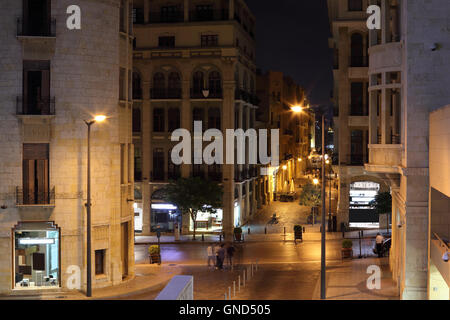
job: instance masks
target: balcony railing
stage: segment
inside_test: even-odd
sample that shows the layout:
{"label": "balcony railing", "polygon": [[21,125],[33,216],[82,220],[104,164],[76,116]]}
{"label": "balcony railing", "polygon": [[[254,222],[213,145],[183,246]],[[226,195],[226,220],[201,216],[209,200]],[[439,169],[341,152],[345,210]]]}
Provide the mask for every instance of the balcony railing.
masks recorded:
{"label": "balcony railing", "polygon": [[16,114],[19,115],[55,115],[55,98],[41,99],[37,101],[31,102],[24,102],[22,96],[16,96]]}
{"label": "balcony railing", "polygon": [[218,21],[229,20],[229,11],[224,9],[222,10],[195,10],[190,12],[190,21]]}
{"label": "balcony railing", "polygon": [[149,17],[149,23],[172,23],[183,22],[184,20],[184,12],[182,11],[176,11],[178,12],[168,13],[154,12],[150,12]]}
{"label": "balcony railing", "polygon": [[55,206],[55,190],[54,186],[49,192],[43,192],[38,190],[32,189],[24,189],[16,186],[16,205],[19,206],[46,206],[44,205],[51,206]]}
{"label": "balcony railing", "polygon": [[368,57],[366,56],[351,56],[350,59],[349,66],[352,67],[368,67]]}
{"label": "balcony railing", "polygon": [[215,91],[207,90],[203,90],[191,89],[191,98],[194,99],[222,99],[223,95],[221,90]]}
{"label": "balcony railing", "polygon": [[181,88],[174,88],[162,89],[152,88],[151,91],[151,99],[181,99],[182,93],[182,92]]}
{"label": "balcony railing", "polygon": [[43,23],[36,28],[35,26],[31,26],[29,23],[25,23],[25,19],[21,18],[17,18],[17,36],[26,37],[56,37],[56,19],[52,19],[47,23]]}

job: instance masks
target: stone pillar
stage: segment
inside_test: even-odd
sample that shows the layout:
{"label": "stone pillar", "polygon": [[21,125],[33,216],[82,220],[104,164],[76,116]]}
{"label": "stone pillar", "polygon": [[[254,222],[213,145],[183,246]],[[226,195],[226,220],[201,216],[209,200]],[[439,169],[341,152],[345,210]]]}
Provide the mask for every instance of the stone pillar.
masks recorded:
{"label": "stone pillar", "polygon": [[[223,229],[226,239],[232,239],[233,233],[234,209],[234,164],[223,164],[223,186],[224,190],[223,201]],[[223,132],[225,133],[227,129],[234,129],[234,103],[235,81],[224,81],[223,88],[223,105],[222,110]],[[226,136],[224,133],[224,146],[226,146]],[[224,154],[224,159],[226,159],[226,154]]]}
{"label": "stone pillar", "polygon": [[144,0],[144,20],[145,24],[148,24],[150,19],[149,20],[150,12],[150,0]]}
{"label": "stone pillar", "polygon": [[340,231],[342,221],[347,224],[349,221],[349,204],[350,184],[347,171],[347,166],[339,166],[339,182],[338,191],[339,197],[338,197],[337,220],[337,227]]}
{"label": "stone pillar", "polygon": [[184,0],[184,21],[187,22],[189,21],[189,17],[190,1],[188,0]]}
{"label": "stone pillar", "polygon": [[[142,156],[142,193],[143,223],[142,234],[147,236],[150,232],[151,224],[150,213],[151,215],[151,189],[149,185],[151,168],[152,149],[151,138],[151,131],[152,115],[150,99],[150,81],[143,81],[143,100],[141,112],[142,112],[142,144],[141,148]],[[145,79],[149,79],[149,73],[143,72]]]}
{"label": "stone pillar", "polygon": [[[382,88],[382,95],[380,112],[381,128],[381,144],[389,144],[391,140],[390,139],[390,116],[391,94],[391,89]],[[386,83],[386,73],[383,74],[383,80],[382,82],[384,86]]]}
{"label": "stone pillar", "polygon": [[377,91],[373,90],[374,91],[369,91],[370,98],[368,99],[370,100],[369,105],[369,144],[376,144],[378,143],[377,130],[378,125],[377,106]]}
{"label": "stone pillar", "polygon": [[234,10],[235,12],[234,0],[229,0],[229,20],[233,20],[234,18]]}
{"label": "stone pillar", "polygon": [[382,39],[381,39],[383,44],[390,42],[389,35],[390,37],[390,31],[389,24],[390,26],[389,11],[390,9],[389,0],[381,0],[381,28]]}
{"label": "stone pillar", "polygon": [[[188,75],[188,72],[184,72],[184,79],[182,82],[182,95],[181,114],[180,112],[181,118],[181,127],[188,130],[193,135],[192,129],[193,127],[192,117],[192,113],[190,101],[190,80],[185,80],[190,78],[185,76]],[[190,176],[191,165],[187,164],[181,164],[181,176],[185,178]]]}

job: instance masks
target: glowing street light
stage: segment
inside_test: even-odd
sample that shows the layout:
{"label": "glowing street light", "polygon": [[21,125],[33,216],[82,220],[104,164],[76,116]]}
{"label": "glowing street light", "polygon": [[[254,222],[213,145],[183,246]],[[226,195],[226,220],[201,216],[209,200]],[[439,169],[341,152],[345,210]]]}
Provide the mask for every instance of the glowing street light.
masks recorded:
{"label": "glowing street light", "polygon": [[302,160],[302,158],[298,158],[298,162],[301,162]]}
{"label": "glowing street light", "polygon": [[303,108],[301,106],[297,105],[294,106],[293,107],[292,105],[291,110],[296,113],[300,113],[301,112]]}
{"label": "glowing street light", "polygon": [[317,185],[319,182],[320,181],[316,178],[314,178],[313,181],[314,185]]}
{"label": "glowing street light", "polygon": [[104,115],[96,115],[94,118],[95,122],[103,122],[106,118],[106,116]]}
{"label": "glowing street light", "polygon": [[287,170],[287,166],[285,165],[284,164],[282,168],[284,169],[282,170]]}

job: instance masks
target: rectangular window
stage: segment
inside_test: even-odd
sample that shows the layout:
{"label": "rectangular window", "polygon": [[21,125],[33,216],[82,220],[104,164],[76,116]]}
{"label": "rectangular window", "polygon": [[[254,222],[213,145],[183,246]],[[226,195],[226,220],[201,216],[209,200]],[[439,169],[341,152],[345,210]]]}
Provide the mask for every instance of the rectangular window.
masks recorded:
{"label": "rectangular window", "polygon": [[218,45],[218,35],[201,35],[201,47],[217,47]]}
{"label": "rectangular window", "polygon": [[22,28],[21,33],[19,30],[19,34],[29,36],[54,36],[51,24],[51,0],[24,0],[23,3],[23,13]]}
{"label": "rectangular window", "polygon": [[164,179],[164,150],[161,148],[155,148],[153,151],[153,175],[152,179],[155,181],[163,181]]}
{"label": "rectangular window", "polygon": [[361,11],[363,10],[362,5],[362,0],[348,0],[348,11]]}
{"label": "rectangular window", "polygon": [[354,116],[362,116],[364,115],[363,104],[364,91],[363,89],[364,87],[362,82],[354,82],[352,83],[351,84],[351,115]]}
{"label": "rectangular window", "polygon": [[168,118],[169,132],[173,132],[175,130],[180,128],[180,112],[179,108],[170,108],[168,114]]}
{"label": "rectangular window", "polygon": [[23,61],[23,89],[22,100],[18,99],[17,111],[19,114],[38,115],[48,115],[54,113],[54,104],[50,96],[50,61]]}
{"label": "rectangular window", "polygon": [[143,8],[134,8],[133,11],[133,23],[136,24],[144,24],[144,12]]}
{"label": "rectangular window", "polygon": [[126,32],[126,12],[125,14],[126,9],[126,5],[125,0],[121,0],[120,7],[120,32]]}
{"label": "rectangular window", "polygon": [[126,69],[122,68],[120,68],[119,73],[119,100],[124,101],[126,100]]}
{"label": "rectangular window", "polygon": [[361,130],[352,130],[351,133],[351,165],[363,165],[363,131]]}
{"label": "rectangular window", "polygon": [[159,37],[159,39],[158,46],[161,48],[171,48],[175,47],[175,37],[173,36],[161,36],[163,37]]}
{"label": "rectangular window", "polygon": [[164,122],[165,122],[164,115],[164,109],[162,108],[155,108],[153,112],[153,132],[163,132],[165,131],[165,127]]}
{"label": "rectangular window", "polygon": [[50,204],[49,179],[49,144],[23,144],[23,204]]}
{"label": "rectangular window", "polygon": [[125,144],[120,144],[120,159],[121,177],[121,184],[124,184],[128,182],[128,181],[126,178],[126,170],[125,165],[126,151]]}
{"label": "rectangular window", "polygon": [[103,249],[101,250],[95,250],[95,273],[96,275],[100,275],[105,274],[104,266],[105,264],[105,250]]}
{"label": "rectangular window", "polygon": [[132,128],[133,132],[136,133],[140,133],[141,131],[141,109],[138,107],[134,107],[133,109]]}
{"label": "rectangular window", "polygon": [[134,143],[134,180],[137,181],[142,181],[142,162],[141,147],[141,143],[139,140],[135,140]]}
{"label": "rectangular window", "polygon": [[209,21],[213,20],[214,16],[213,7],[212,5],[197,5],[196,8],[195,16],[194,20],[197,21]]}
{"label": "rectangular window", "polygon": [[168,179],[171,180],[176,180],[180,178],[181,174],[181,166],[179,165],[175,165],[172,161],[171,154],[171,150],[169,150],[168,155]]}
{"label": "rectangular window", "polygon": [[180,22],[184,20],[184,13],[176,6],[164,6],[162,7],[161,8],[161,22]]}

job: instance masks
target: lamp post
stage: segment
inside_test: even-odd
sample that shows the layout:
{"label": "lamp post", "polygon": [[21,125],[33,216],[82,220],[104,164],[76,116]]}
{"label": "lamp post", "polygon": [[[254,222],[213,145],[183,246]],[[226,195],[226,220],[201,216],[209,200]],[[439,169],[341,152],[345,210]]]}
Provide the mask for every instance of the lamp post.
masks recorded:
{"label": "lamp post", "polygon": [[91,127],[94,123],[103,121],[107,118],[101,115],[97,115],[93,120],[89,121],[83,121],[86,123],[88,131],[87,136],[87,199],[86,206],[87,242],[87,255],[86,259],[87,267],[87,281],[86,296],[91,298],[92,294],[92,275],[91,252],[91,177],[90,154],[90,137]]}
{"label": "lamp post", "polygon": [[321,299],[326,299],[326,249],[325,242],[326,238],[325,227],[325,160],[325,135],[324,131],[325,123],[325,115],[323,112],[322,117],[322,210],[321,233],[321,288],[320,293]]}
{"label": "lamp post", "polygon": [[328,159],[324,162],[328,165],[329,165],[328,175],[329,185],[329,198],[328,219],[328,232],[332,232],[332,224],[331,205],[331,190],[332,186],[331,171],[332,173],[331,167],[331,163],[330,159]]}

